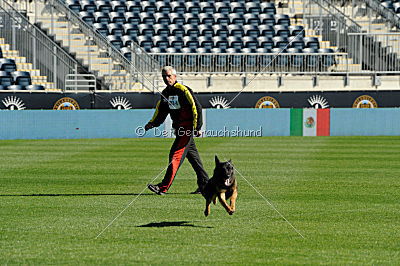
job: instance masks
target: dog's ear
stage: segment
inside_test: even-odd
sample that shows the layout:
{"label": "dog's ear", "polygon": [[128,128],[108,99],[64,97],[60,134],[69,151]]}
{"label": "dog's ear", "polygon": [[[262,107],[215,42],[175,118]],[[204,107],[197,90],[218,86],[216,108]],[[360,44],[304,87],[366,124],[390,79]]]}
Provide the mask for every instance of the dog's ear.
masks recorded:
{"label": "dog's ear", "polygon": [[216,165],[220,164],[220,161],[218,157],[217,156],[216,154],[215,156],[215,161]]}

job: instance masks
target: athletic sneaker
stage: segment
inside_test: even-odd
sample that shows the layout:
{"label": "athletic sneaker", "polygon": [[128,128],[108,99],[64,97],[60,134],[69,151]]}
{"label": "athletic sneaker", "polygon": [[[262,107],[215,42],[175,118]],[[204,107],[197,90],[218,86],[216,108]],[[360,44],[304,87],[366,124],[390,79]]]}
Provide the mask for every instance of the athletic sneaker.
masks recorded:
{"label": "athletic sneaker", "polygon": [[190,193],[191,194],[202,194],[201,190],[199,189],[201,188],[197,188],[196,190]]}
{"label": "athletic sneaker", "polygon": [[166,193],[164,192],[162,192],[159,187],[158,185],[147,184],[149,185],[147,186],[149,190],[159,195],[162,195]]}

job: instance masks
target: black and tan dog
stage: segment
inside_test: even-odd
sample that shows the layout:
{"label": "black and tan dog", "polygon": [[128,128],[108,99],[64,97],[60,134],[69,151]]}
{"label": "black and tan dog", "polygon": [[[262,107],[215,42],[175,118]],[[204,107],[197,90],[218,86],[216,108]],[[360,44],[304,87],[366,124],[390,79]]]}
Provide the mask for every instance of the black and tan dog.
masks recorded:
{"label": "black and tan dog", "polygon": [[[204,189],[202,194],[206,200],[206,207],[204,213],[207,217],[210,213],[210,206],[211,202],[216,203],[217,196],[222,205],[231,216],[235,211],[235,204],[237,196],[237,182],[234,175],[234,168],[230,160],[226,162],[221,162],[216,155],[215,160],[216,165],[214,171],[213,177],[209,180]],[[230,199],[230,205],[225,201]]]}

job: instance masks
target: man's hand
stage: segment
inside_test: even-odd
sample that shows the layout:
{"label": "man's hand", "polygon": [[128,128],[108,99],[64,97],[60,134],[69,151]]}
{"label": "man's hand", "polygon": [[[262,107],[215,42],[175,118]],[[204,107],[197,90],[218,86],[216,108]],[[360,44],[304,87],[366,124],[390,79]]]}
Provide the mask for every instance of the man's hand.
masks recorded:
{"label": "man's hand", "polygon": [[194,136],[197,137],[201,137],[202,135],[202,134],[201,130],[194,130]]}
{"label": "man's hand", "polygon": [[145,130],[146,131],[147,131],[154,127],[154,125],[150,122],[146,124],[144,128]]}

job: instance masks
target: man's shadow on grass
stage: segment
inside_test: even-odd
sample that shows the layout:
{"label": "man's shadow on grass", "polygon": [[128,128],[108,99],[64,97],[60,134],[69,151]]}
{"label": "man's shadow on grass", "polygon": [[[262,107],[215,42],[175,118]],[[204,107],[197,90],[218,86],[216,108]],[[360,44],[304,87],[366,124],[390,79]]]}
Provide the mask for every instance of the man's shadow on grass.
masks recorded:
{"label": "man's shadow on grass", "polygon": [[188,221],[177,221],[171,222],[165,221],[163,222],[155,222],[137,226],[135,227],[153,227],[157,228],[168,227],[189,227],[206,228],[214,228],[210,226],[203,226],[195,225],[192,223]]}

